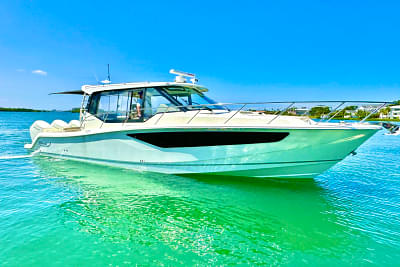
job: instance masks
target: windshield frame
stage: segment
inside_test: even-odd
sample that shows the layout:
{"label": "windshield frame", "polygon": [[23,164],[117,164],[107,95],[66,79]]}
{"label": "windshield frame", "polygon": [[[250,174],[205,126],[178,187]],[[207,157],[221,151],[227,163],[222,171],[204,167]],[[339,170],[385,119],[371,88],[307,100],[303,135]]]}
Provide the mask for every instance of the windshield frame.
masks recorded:
{"label": "windshield frame", "polygon": [[[157,88],[161,89],[159,91],[171,101],[173,101],[177,106],[182,108],[186,111],[195,110],[223,110],[228,111],[230,110],[222,105],[220,105],[212,99],[208,97],[202,92],[195,87],[187,86],[178,86],[162,86]],[[174,89],[178,90],[182,92],[188,92],[188,99],[189,103],[184,103],[176,97],[175,97],[167,91],[172,89],[173,91]],[[200,104],[196,103],[193,103],[192,95],[200,96],[205,103]]]}

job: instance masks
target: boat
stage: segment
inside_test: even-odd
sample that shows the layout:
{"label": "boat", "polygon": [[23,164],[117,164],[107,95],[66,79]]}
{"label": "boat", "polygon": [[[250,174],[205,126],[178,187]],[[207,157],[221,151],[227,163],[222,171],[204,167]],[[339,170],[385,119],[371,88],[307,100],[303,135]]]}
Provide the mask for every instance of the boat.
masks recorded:
{"label": "boat", "polygon": [[[150,172],[183,175],[197,174],[270,178],[314,178],[351,154],[355,154],[356,149],[383,127],[364,122],[368,116],[360,122],[332,122],[335,115],[347,101],[324,101],[330,103],[340,103],[337,107],[326,114],[319,120],[315,120],[304,114],[298,115],[290,113],[296,105],[317,104],[321,101],[237,103],[218,103],[206,96],[208,89],[198,84],[198,80],[194,74],[172,70],[172,74],[176,75],[174,82],[161,82],[107,83],[92,85],[83,85],[80,90],[61,92],[56,94],[77,94],[83,96],[79,119],[68,122],[56,120],[50,124],[44,121],[37,121],[30,127],[31,143],[24,145],[26,149],[36,154]],[[270,110],[257,110],[250,107],[264,105],[285,105],[284,109]],[[375,112],[390,102],[372,102],[378,105]],[[365,104],[369,101],[360,101]]]}
{"label": "boat", "polygon": [[385,134],[387,135],[391,135],[395,136],[400,135],[400,126],[397,125],[392,123],[384,122],[380,124],[383,125],[381,126],[388,130],[389,131]]}

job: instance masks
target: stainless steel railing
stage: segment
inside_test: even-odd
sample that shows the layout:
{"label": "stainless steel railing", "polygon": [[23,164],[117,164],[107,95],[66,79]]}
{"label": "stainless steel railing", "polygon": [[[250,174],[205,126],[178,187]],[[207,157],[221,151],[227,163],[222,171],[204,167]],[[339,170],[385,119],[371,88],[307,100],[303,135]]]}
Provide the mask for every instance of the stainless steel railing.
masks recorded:
{"label": "stainless steel railing", "polygon": [[[315,108],[315,104],[326,104],[325,106],[318,105],[321,107],[329,107],[327,104],[337,104],[333,109],[329,109],[329,113],[323,116],[317,123],[328,122],[335,118],[341,112],[346,110],[345,108],[351,104],[366,105],[371,105],[368,108],[372,111],[367,111],[366,116],[357,123],[362,123],[385,107],[394,102],[372,101],[289,101],[281,102],[272,101],[268,102],[259,102],[237,103],[220,103],[210,104],[192,105],[172,106],[167,108],[161,115],[153,124],[157,124],[161,121],[165,114],[170,112],[170,108],[179,109],[184,112],[198,110],[188,121],[187,124],[193,121],[198,114],[203,110],[213,111],[222,109],[214,109],[209,107],[221,107],[228,111],[234,111],[227,107],[234,106],[239,106],[232,115],[225,120],[224,124],[228,123],[231,120],[240,112],[245,110],[246,107],[264,105],[285,105],[283,109],[273,110],[264,109],[263,111],[270,115],[272,111],[276,111],[271,114],[275,116],[266,123],[269,124],[287,112],[292,108],[296,108],[296,104],[312,104]],[[341,110],[340,107],[344,107]]]}
{"label": "stainless steel railing", "polygon": [[[328,122],[335,118],[339,114],[346,111],[346,108],[350,106],[366,106],[364,109],[370,110],[365,113],[365,117],[361,118],[358,123],[362,123],[385,107],[393,102],[373,101],[353,101],[342,100],[338,101],[280,101],[258,102],[226,103],[204,104],[173,106],[165,107],[165,110],[159,112],[159,107],[155,108],[141,108],[142,116],[146,111],[150,111],[150,115],[148,119],[158,114],[162,114],[155,120],[154,124],[158,124],[164,117],[166,113],[197,111],[187,120],[186,124],[190,124],[202,111],[207,110],[213,112],[219,111],[233,112],[223,123],[226,124],[237,116],[240,112],[249,111],[258,111],[274,116],[265,124],[270,124],[281,116],[284,115],[290,115],[298,109],[303,107],[308,109],[309,111],[299,116],[310,116],[311,107],[328,107],[329,112],[320,117],[317,123]],[[87,111],[84,107],[84,101],[83,99],[81,110],[81,127],[87,118],[95,115],[91,114],[87,117]],[[128,122],[128,117],[129,111],[124,111],[126,114],[126,119],[122,121],[124,123]],[[107,110],[105,119],[109,117],[109,112]]]}

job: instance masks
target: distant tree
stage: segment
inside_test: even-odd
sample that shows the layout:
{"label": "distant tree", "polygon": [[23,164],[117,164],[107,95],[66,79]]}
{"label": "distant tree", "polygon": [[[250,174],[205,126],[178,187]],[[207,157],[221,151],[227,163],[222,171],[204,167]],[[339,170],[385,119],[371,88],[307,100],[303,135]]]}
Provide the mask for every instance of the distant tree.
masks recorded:
{"label": "distant tree", "polygon": [[352,105],[354,106],[348,106],[343,109],[345,110],[357,110],[358,106],[356,106]]}
{"label": "distant tree", "polygon": [[17,112],[45,112],[45,110],[38,110],[23,108],[6,108],[0,107],[0,111],[4,111]]}
{"label": "distant tree", "polygon": [[400,105],[400,100],[396,100],[398,101],[393,101],[393,103],[388,105],[389,106]]}
{"label": "distant tree", "polygon": [[388,115],[389,114],[391,110],[390,107],[386,107],[382,109],[381,108],[380,113],[381,113],[385,115]]}
{"label": "distant tree", "polygon": [[357,110],[357,111],[355,115],[360,119],[362,119],[366,117],[369,113],[367,111],[361,109]]}
{"label": "distant tree", "polygon": [[318,106],[311,108],[310,112],[309,112],[311,116],[319,118],[323,115],[325,115],[329,113],[330,111],[330,107],[324,106]]}
{"label": "distant tree", "polygon": [[71,112],[74,113],[80,113],[80,108],[72,108]]}

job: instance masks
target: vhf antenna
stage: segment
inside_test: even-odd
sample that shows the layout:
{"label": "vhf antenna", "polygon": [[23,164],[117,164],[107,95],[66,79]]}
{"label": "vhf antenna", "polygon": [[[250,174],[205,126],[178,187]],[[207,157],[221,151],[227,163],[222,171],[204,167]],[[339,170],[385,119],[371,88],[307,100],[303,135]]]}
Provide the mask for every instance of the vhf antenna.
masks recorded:
{"label": "vhf antenna", "polygon": [[105,80],[101,81],[101,83],[106,84],[110,84],[111,83],[110,74],[110,69],[109,64],[107,64],[108,74],[108,78]]}

